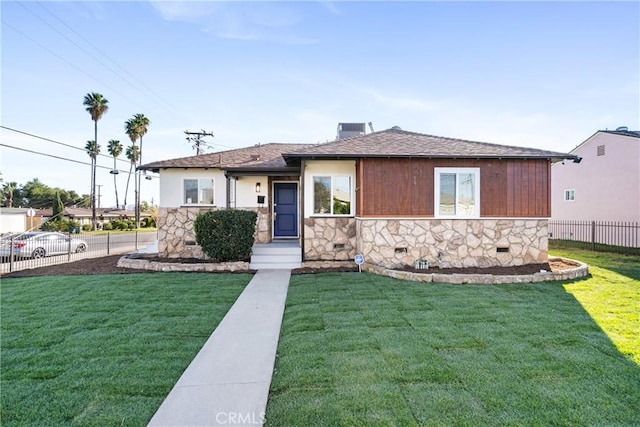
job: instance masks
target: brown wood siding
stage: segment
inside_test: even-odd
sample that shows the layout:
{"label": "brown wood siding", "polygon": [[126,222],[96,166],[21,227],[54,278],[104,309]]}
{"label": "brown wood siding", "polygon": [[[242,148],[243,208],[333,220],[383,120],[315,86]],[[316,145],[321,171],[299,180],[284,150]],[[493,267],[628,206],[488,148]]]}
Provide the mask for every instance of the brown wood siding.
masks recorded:
{"label": "brown wood siding", "polygon": [[480,201],[481,217],[546,217],[550,215],[550,162],[546,160],[509,160],[491,159],[487,160],[455,159],[426,159],[366,158],[360,160],[357,167],[357,193],[358,216],[411,216],[430,217],[434,216],[434,167],[479,167],[481,176]]}

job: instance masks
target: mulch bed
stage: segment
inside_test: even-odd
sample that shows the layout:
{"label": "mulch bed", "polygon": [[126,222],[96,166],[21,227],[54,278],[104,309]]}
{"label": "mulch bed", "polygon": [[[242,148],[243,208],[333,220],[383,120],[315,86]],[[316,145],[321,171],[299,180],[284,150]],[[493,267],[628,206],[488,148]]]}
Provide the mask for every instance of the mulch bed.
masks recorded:
{"label": "mulch bed", "polygon": [[[2,278],[72,275],[116,274],[147,273],[152,273],[152,271],[117,267],[117,263],[122,255],[113,255],[105,257],[85,259],[69,263],[48,266],[2,274]],[[456,273],[469,274],[521,275],[537,273],[541,270],[556,271],[575,267],[577,264],[563,260],[547,263],[508,267],[468,268],[449,268],[445,269],[433,268],[426,270],[417,270],[411,267],[407,267],[402,271],[411,271],[419,273],[433,273],[452,274]],[[311,274],[323,272],[357,272],[358,268],[354,265],[353,267],[322,268],[301,268],[292,270],[292,274]],[[151,256],[144,256],[143,258],[151,261],[181,263],[204,263],[209,261],[204,260],[176,258],[168,259]]]}

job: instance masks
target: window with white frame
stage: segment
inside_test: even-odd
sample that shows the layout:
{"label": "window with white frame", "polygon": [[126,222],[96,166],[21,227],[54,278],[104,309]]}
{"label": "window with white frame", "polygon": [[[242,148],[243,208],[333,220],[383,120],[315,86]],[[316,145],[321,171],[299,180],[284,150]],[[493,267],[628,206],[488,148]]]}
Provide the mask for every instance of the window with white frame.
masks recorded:
{"label": "window with white frame", "polygon": [[435,217],[470,218],[479,217],[480,212],[480,172],[479,168],[435,168]]}
{"label": "window with white frame", "polygon": [[351,176],[313,176],[313,213],[323,215],[351,215],[352,200],[352,181]]}
{"label": "window with white frame", "polygon": [[184,196],[183,201],[186,205],[194,204],[205,205],[210,205],[214,204],[213,179],[209,178],[195,178],[191,179],[183,179],[183,192]]}
{"label": "window with white frame", "polygon": [[574,201],[575,199],[575,189],[568,189],[564,191],[564,200],[567,201]]}

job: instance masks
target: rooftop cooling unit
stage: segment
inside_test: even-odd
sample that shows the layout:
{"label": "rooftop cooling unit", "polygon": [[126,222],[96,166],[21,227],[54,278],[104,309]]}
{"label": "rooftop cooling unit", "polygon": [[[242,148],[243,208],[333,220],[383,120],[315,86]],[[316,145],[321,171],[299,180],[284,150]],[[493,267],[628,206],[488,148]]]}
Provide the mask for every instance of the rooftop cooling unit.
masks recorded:
{"label": "rooftop cooling unit", "polygon": [[366,132],[365,123],[339,123],[337,130],[337,139],[342,139],[347,138],[364,135]]}

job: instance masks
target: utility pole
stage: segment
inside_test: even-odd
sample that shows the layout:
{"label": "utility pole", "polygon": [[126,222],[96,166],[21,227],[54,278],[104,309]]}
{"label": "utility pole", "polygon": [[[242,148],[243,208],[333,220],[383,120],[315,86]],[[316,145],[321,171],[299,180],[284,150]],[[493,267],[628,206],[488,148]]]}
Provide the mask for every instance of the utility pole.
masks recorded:
{"label": "utility pole", "polygon": [[191,132],[187,130],[183,132],[187,135],[186,141],[193,143],[192,148],[196,149],[196,155],[200,155],[201,149],[209,148],[212,147],[201,138],[208,136],[214,137],[213,132],[207,132],[203,130],[196,132]]}
{"label": "utility pole", "polygon": [[97,200],[98,198],[97,207],[100,208],[101,206],[101,187],[105,185],[96,185],[97,189]]}

